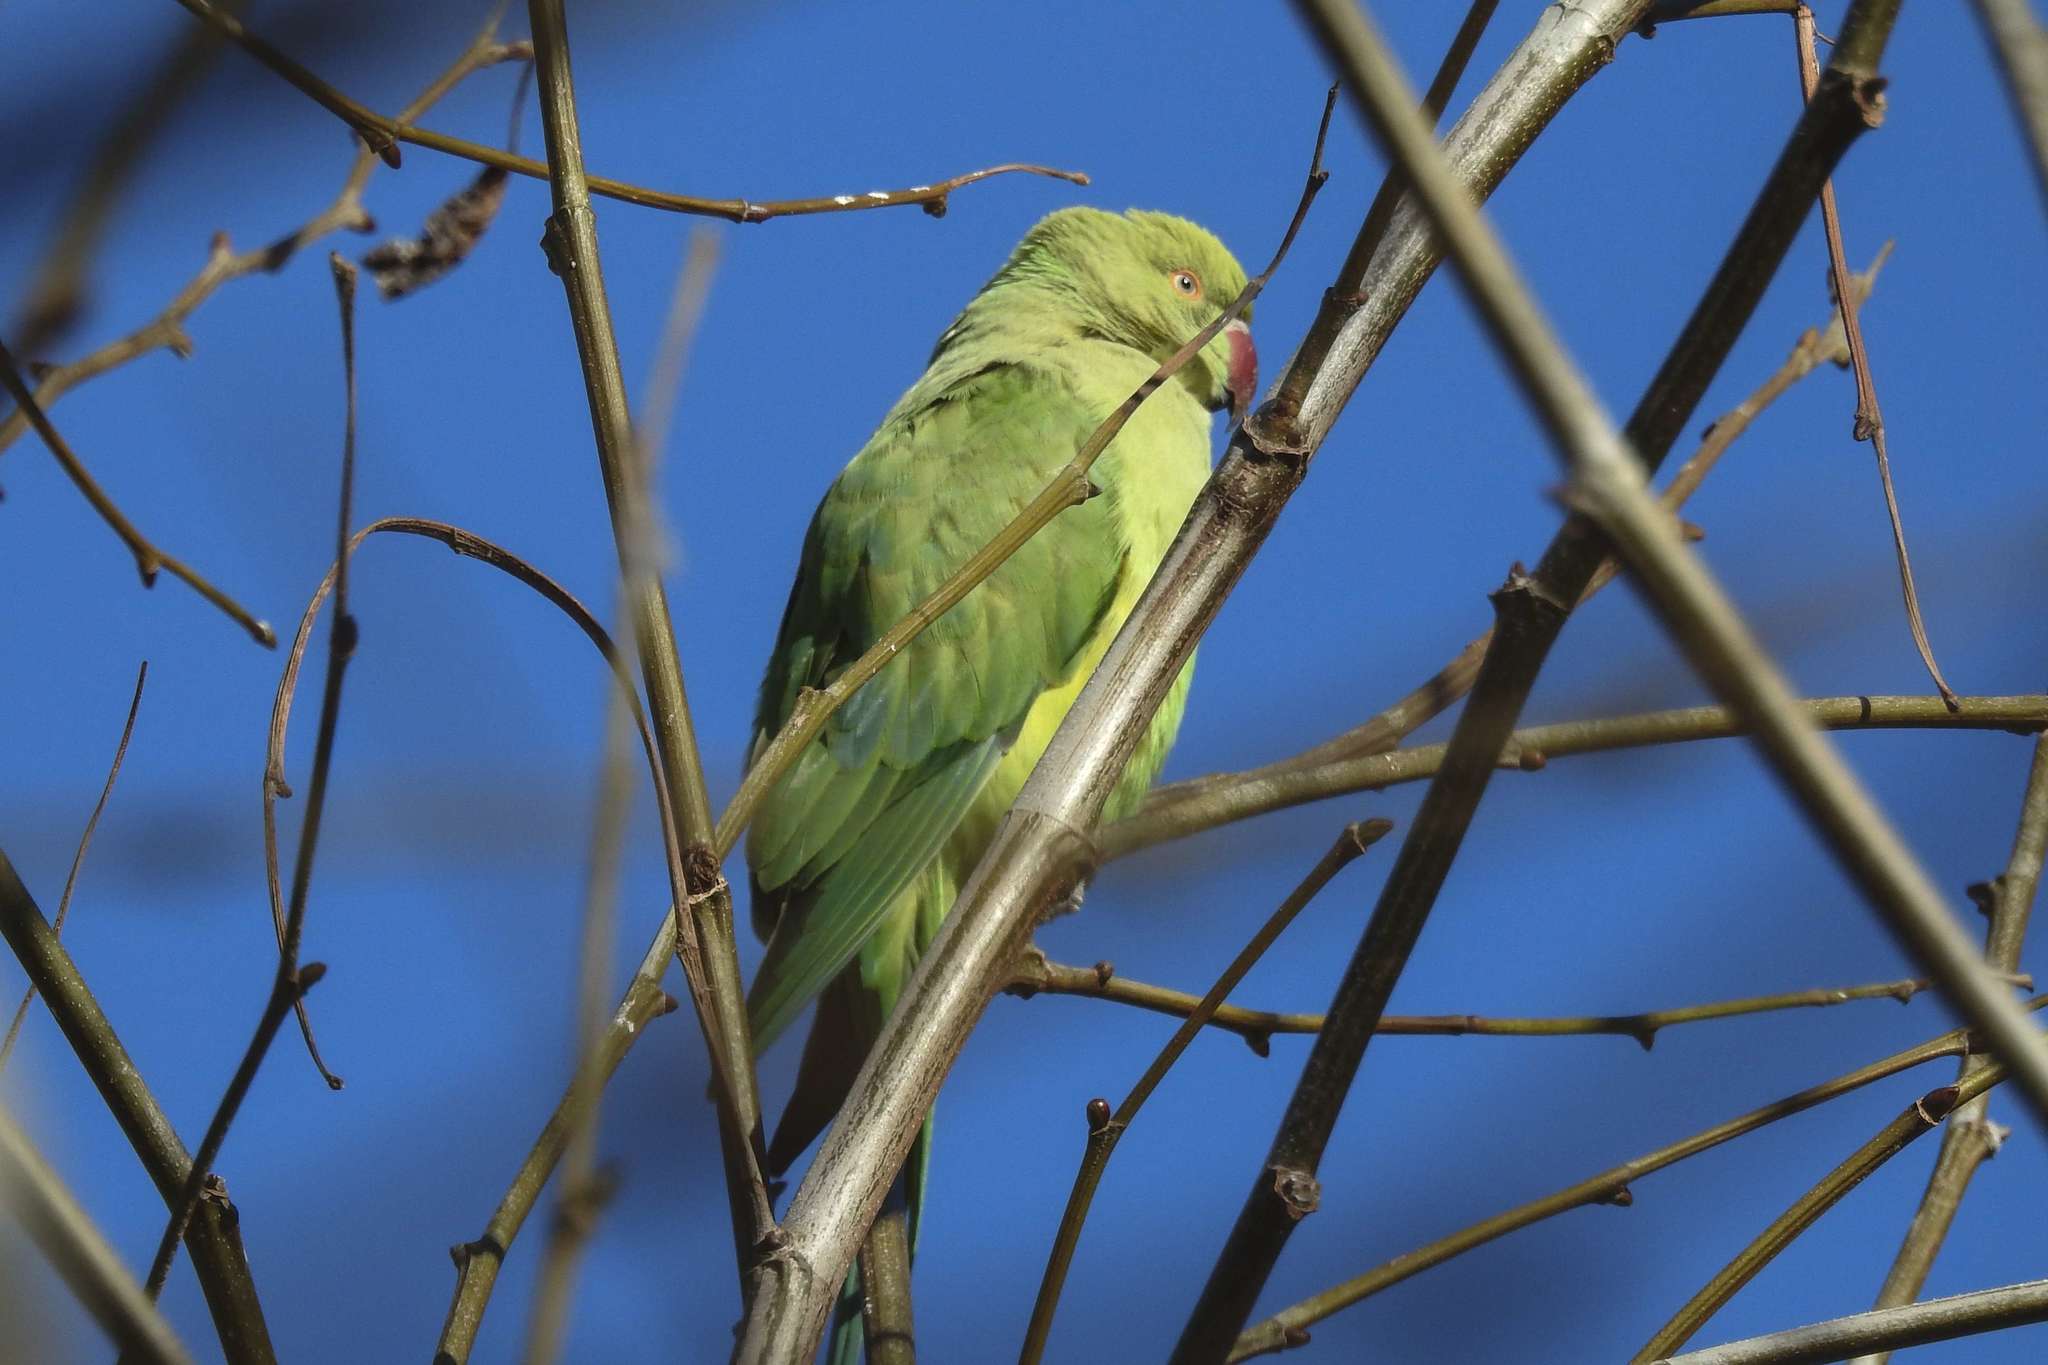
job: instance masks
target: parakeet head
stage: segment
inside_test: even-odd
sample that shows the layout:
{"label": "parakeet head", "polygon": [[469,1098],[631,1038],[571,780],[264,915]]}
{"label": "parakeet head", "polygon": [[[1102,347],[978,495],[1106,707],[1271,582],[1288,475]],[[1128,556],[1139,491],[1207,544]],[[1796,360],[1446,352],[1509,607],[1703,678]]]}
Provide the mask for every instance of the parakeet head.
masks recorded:
{"label": "parakeet head", "polygon": [[[1029,231],[989,287],[1026,282],[1054,293],[1081,333],[1126,344],[1162,362],[1232,302],[1247,284],[1245,271],[1229,250],[1211,233],[1179,216],[1132,209],[1120,215],[1085,207],[1072,207],[1049,214]],[[1257,362],[1247,311],[1216,337],[1176,377],[1205,407],[1243,414],[1255,394]]]}

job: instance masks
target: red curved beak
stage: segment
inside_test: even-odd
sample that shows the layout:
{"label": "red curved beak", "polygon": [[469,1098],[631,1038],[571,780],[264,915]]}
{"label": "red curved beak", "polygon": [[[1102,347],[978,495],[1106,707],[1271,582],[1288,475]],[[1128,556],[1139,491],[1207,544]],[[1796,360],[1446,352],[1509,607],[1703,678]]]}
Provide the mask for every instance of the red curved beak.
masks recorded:
{"label": "red curved beak", "polygon": [[1233,421],[1241,419],[1249,409],[1256,393],[1257,377],[1257,354],[1248,326],[1241,320],[1233,320],[1221,333],[1229,342],[1230,359],[1227,383],[1229,411]]}

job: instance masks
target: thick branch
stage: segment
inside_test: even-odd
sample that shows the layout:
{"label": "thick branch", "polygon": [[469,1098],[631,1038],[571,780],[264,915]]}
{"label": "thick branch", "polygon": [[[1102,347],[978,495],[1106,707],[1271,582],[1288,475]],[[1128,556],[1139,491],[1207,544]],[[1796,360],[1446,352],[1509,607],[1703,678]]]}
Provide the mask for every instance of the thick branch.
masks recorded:
{"label": "thick branch", "polygon": [[2048,198],[2048,33],[2030,0],[1975,0],[1976,11],[1991,43],[2021,127],[2031,151],[2035,172],[2044,196]]}
{"label": "thick branch", "polygon": [[[1977,1167],[1996,1154],[2007,1132],[1990,1119],[1984,1096],[1964,1101],[1947,1125],[1934,1168],[1874,1306],[1881,1309],[1910,1304],[1919,1294]],[[2020,955],[2048,845],[2048,735],[2036,743],[2016,834],[2004,873],[1987,884],[1970,889],[1989,914],[1985,958],[1994,969],[2012,970]],[[1965,1058],[1958,1079],[1964,1082],[1991,1063],[1982,1056]],[[1858,1365],[1882,1365],[1879,1357]]]}
{"label": "thick branch", "polygon": [[[753,1364],[801,1357],[815,1346],[837,1287],[955,1056],[991,995],[1007,978],[1035,917],[1067,891],[1092,861],[1087,835],[1140,730],[1264,537],[1374,355],[1437,261],[1433,235],[1414,215],[1399,215],[1365,273],[1341,272],[1272,401],[1234,434],[1227,453],[1124,627],[1094,672],[915,973],[789,1208],[768,1280],[750,1310],[736,1359]],[[1544,11],[1536,31],[1451,134],[1460,163],[1481,193],[1491,189],[1558,108],[1599,66],[1647,0],[1596,0]]]}
{"label": "thick branch", "polygon": [[1670,1357],[1656,1365],[1815,1365],[1844,1359],[1859,1351],[1888,1351],[2048,1321],[2048,1280],[2038,1280],[1840,1318]]}
{"label": "thick branch", "polygon": [[[193,1162],[77,969],[5,855],[0,850],[0,929],[168,1207],[178,1205]],[[235,1365],[274,1365],[275,1356],[238,1232],[238,1216],[222,1188],[201,1203],[184,1236],[226,1358]]]}

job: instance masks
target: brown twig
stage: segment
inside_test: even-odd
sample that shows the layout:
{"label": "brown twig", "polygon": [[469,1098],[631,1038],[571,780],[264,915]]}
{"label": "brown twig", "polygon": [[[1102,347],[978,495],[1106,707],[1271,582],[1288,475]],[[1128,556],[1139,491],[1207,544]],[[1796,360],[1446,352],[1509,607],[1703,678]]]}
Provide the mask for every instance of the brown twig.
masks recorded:
{"label": "brown twig", "polygon": [[[277,272],[305,247],[340,230],[368,232],[374,224],[362,204],[362,192],[378,160],[367,150],[358,150],[339,194],[330,205],[300,226],[267,245],[236,253],[224,232],[214,235],[205,264],[159,315],[140,328],[72,362],[54,366],[41,373],[34,393],[46,410],[75,387],[146,354],[166,348],[181,359],[192,354],[193,344],[184,323],[222,284],[254,274]],[[470,74],[505,61],[529,61],[532,49],[527,42],[498,43],[495,15],[464,52],[400,114],[403,120],[425,112]],[[25,412],[18,410],[0,419],[0,453],[15,442],[29,427]]]}
{"label": "brown twig", "polygon": [[[1886,431],[1858,318],[1858,302],[1845,256],[1835,194],[1831,179],[1822,185],[1820,203],[1830,263],[1830,273],[1844,326],[1857,392],[1854,438],[1872,443],[1890,523],[1909,628],[1920,657],[1942,696],[1953,703],[1955,696],[1934,658],[1924,624],[1891,473],[1886,440]],[[1802,1],[1793,13],[1797,53],[1803,96],[1811,102],[1819,83],[1819,67],[1814,48],[1815,24],[1810,6]],[[1874,108],[1881,111],[1881,96],[1873,94]]]}
{"label": "brown twig", "polygon": [[152,587],[159,571],[167,571],[185,582],[267,648],[276,646],[271,628],[181,560],[158,547],[131,522],[80,461],[63,436],[50,421],[4,344],[0,344],[0,383],[14,399],[20,414],[37,432],[62,469],[132,554],[144,587]]}
{"label": "brown twig", "polygon": [[[1579,1207],[1632,1204],[1631,1183],[1746,1134],[1932,1060],[1968,1055],[1974,1044],[1969,1030],[1958,1029],[1781,1099],[1633,1159],[1543,1197],[1518,1206],[1401,1255],[1257,1323],[1239,1336],[1228,1357],[1232,1363],[1305,1345],[1310,1325],[1414,1276],[1512,1232]],[[2036,1010],[2048,1003],[2048,996],[2034,998],[2026,1007]]]}
{"label": "brown twig", "polygon": [[[99,821],[107,805],[119,774],[134,728],[147,676],[148,665],[146,659],[139,667],[132,698],[107,776],[74,852],[51,929],[52,935],[61,935],[79,875]],[[27,1012],[36,996],[36,985],[31,981],[0,1044],[0,1071],[4,1069],[16,1044]]]}
{"label": "brown twig", "polygon": [[[1923,978],[1842,987],[1799,990],[1623,1015],[1508,1017],[1468,1014],[1382,1016],[1375,1031],[1381,1036],[1466,1036],[1545,1037],[1608,1035],[1631,1037],[1648,1052],[1661,1030],[1672,1026],[1792,1009],[1829,1007],[1858,1001],[1888,999],[1904,1004],[1929,985]],[[1052,962],[1034,947],[1028,950],[1005,991],[1026,999],[1040,994],[1092,998],[1186,1020],[1195,1012],[1202,999],[1189,993],[1123,977],[1106,961],[1087,968]],[[1269,1056],[1272,1036],[1307,1035],[1321,1031],[1324,1015],[1270,1012],[1223,1003],[1206,1021],[1209,1026],[1241,1036],[1257,1055]],[[2014,973],[2014,983],[2030,987],[2032,978]]]}
{"label": "brown twig", "polygon": [[[4,936],[167,1206],[179,1207],[193,1162],[71,958],[0,849],[0,936]],[[238,1215],[221,1186],[216,1188],[191,1221],[185,1239],[224,1354],[231,1365],[275,1365],[275,1355],[238,1230]]]}
{"label": "brown twig", "polygon": [[[1985,1097],[1979,1096],[1962,1103],[1950,1119],[1927,1185],[1874,1304],[1881,1309],[1910,1304],[1919,1294],[1977,1167],[1998,1152],[2007,1131],[1990,1119]],[[2048,734],[2035,745],[2015,836],[2005,870],[1989,883],[1971,888],[1973,897],[1988,913],[1985,959],[1995,969],[2012,971],[2020,956],[2048,846]],[[1963,1060],[1958,1080],[1963,1082],[1990,1064],[1987,1058],[1973,1055]],[[1882,1365],[1883,1356],[1874,1356],[1856,1365]]]}
{"label": "brown twig", "polygon": [[1117,1144],[1149,1097],[1205,1025],[1210,1023],[1229,995],[1291,923],[1342,870],[1393,829],[1390,820],[1378,819],[1350,824],[1232,960],[1208,992],[1186,1013],[1186,1017],[1112,1114],[1105,1099],[1087,1102],[1088,1140],[1043,1273],[1020,1355],[1020,1365],[1036,1365],[1042,1359],[1063,1286],[1094,1196]]}
{"label": "brown twig", "polygon": [[[1363,724],[1300,753],[1245,772],[1210,774],[1154,789],[1138,813],[1096,833],[1104,857],[1114,857],[1207,828],[1200,806],[1229,800],[1232,789],[1254,789],[1285,774],[1389,751],[1403,738],[1469,693],[1494,634],[1491,628],[1474,639],[1427,681]],[[1675,512],[1682,507],[1738,436],[1778,397],[1824,362],[1847,365],[1848,353],[1838,310],[1826,326],[1803,332],[1784,363],[1743,400],[1708,426],[1695,453],[1682,465],[1661,497],[1664,507]],[[1610,553],[1595,572],[1579,599],[1581,605],[1615,578],[1620,564]],[[1867,297],[1891,249],[1888,242],[1857,280],[1859,300]]]}
{"label": "brown twig", "polygon": [[214,1161],[286,1014],[301,1009],[305,994],[325,974],[324,964],[299,962],[313,862],[324,811],[344,677],[357,640],[357,624],[348,610],[347,552],[353,501],[356,425],[354,314],[357,267],[335,253],[329,260],[337,297],[342,345],[345,409],[336,529],[337,565],[325,680],[309,784],[278,957],[268,1001],[241,1062],[215,1110],[195,1157],[182,1200],[175,1206],[152,1261],[144,1289],[153,1299],[162,1291],[186,1225],[202,1196]]}
{"label": "brown twig", "polygon": [[[1087,186],[1090,178],[1084,173],[1025,163],[1008,163],[961,174],[927,185],[779,201],[706,198],[667,192],[597,176],[587,176],[588,193],[656,209],[754,224],[775,218],[916,205],[933,217],[944,215],[951,192],[1004,173],[1027,173]],[[252,56],[344,122],[391,167],[399,164],[398,143],[410,143],[538,180],[550,179],[549,165],[493,147],[417,127],[406,118],[390,119],[356,102],[272,46],[207,0],[178,0],[189,12],[220,30]]]}

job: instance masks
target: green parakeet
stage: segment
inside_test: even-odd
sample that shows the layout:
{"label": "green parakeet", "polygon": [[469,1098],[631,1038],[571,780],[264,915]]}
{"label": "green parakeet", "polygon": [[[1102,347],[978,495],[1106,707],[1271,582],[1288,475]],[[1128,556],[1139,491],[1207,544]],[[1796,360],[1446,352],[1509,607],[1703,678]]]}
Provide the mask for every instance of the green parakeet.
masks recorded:
{"label": "green parakeet", "polygon": [[[768,1048],[814,998],[820,1001],[794,1093],[768,1149],[772,1171],[784,1171],[832,1117],[911,971],[1057,727],[1151,576],[1211,470],[1211,413],[1250,401],[1257,357],[1243,320],[1228,327],[1138,411],[1090,470],[1101,495],[1064,512],[874,677],[831,720],[758,810],[748,839],[755,930],[769,945],[747,999],[755,1048]],[[1165,213],[1067,208],[1040,220],[938,340],[925,371],[830,487],[812,520],[758,705],[755,752],[783,725],[803,687],[822,687],[1003,527],[1154,368],[1233,301],[1247,281],[1241,265],[1210,232]],[[1109,800],[1105,819],[1130,812],[1157,774],[1182,718],[1193,662],[1175,682]],[[928,1128],[899,1195],[914,1215],[928,1149]]]}

